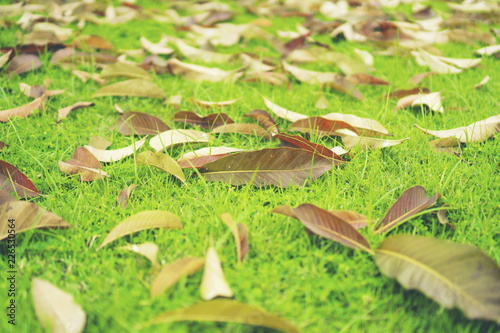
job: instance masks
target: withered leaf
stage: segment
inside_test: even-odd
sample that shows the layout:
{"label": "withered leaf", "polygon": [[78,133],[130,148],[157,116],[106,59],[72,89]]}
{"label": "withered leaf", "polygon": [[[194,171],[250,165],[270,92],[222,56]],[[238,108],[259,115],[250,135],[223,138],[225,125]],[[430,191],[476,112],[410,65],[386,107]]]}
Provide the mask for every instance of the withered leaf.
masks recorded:
{"label": "withered leaf", "polygon": [[122,81],[105,86],[99,89],[92,97],[115,96],[134,96],[139,97],[160,98],[162,99],[166,97],[164,93],[156,84],[149,80],[139,79],[132,79],[130,80]]}
{"label": "withered leaf", "polygon": [[96,105],[92,102],[79,102],[69,106],[58,110],[58,122],[66,118],[71,111],[87,107],[93,106]]}
{"label": "withered leaf", "polygon": [[241,98],[230,100],[218,102],[214,102],[198,100],[190,97],[190,101],[195,105],[207,108],[218,107],[222,107],[229,106],[235,103],[241,99]]}
{"label": "withered leaf", "polygon": [[205,147],[192,152],[189,152],[181,156],[177,161],[182,168],[199,168],[205,164],[211,162],[213,162],[223,157],[235,152],[244,151],[241,149],[226,147]]}
{"label": "withered leaf", "polygon": [[378,225],[375,230],[375,234],[387,232],[402,223],[408,220],[416,214],[436,204],[437,199],[441,196],[437,191],[431,199],[427,196],[425,188],[421,186],[413,186],[405,191],[392,206]]}
{"label": "withered leaf", "polygon": [[341,138],[343,143],[348,150],[359,145],[359,147],[364,149],[369,148],[374,150],[388,147],[397,145],[411,138],[407,138],[398,140],[390,140],[361,136],[356,135],[354,132],[347,130],[340,130],[336,132]]}
{"label": "withered leaf", "polygon": [[166,154],[160,153],[154,153],[150,151],[146,151],[137,155],[136,160],[138,165],[150,165],[155,167],[161,170],[171,174],[181,181],[183,183],[185,183],[185,176],[181,168],[178,164],[173,158]]}
{"label": "withered leaf", "polygon": [[418,289],[445,308],[459,307],[468,319],[487,319],[500,323],[500,269],[497,263],[477,248],[470,245],[454,243],[444,240],[427,237],[408,235],[398,235],[386,239],[376,251],[375,260],[377,265],[383,274],[391,278],[395,278],[407,289]]}
{"label": "withered leaf", "polygon": [[199,126],[205,129],[209,129],[223,125],[228,123],[230,124],[235,122],[225,113],[215,113],[205,116],[201,116],[193,112],[189,111],[180,111],[174,114],[174,121],[179,122],[187,123],[193,125]]}
{"label": "withered leaf", "polygon": [[22,83],[19,84],[20,91],[24,93],[24,94],[29,97],[35,98],[35,99],[43,96],[43,95],[47,96],[51,96],[58,95],[63,93],[67,90],[66,89],[58,90],[47,90],[47,86],[43,85],[36,85],[30,86],[26,84]]}
{"label": "withered leaf", "polygon": [[39,191],[29,178],[16,167],[9,163],[4,161],[0,160],[0,189],[4,190],[8,192],[15,192],[20,197],[24,199],[37,197],[41,195]]}
{"label": "withered leaf", "polygon": [[13,50],[10,50],[0,56],[0,68],[1,68],[9,61],[12,51]]}
{"label": "withered leaf", "polygon": [[262,126],[263,126],[270,135],[273,136],[278,133],[279,133],[279,130],[274,120],[269,114],[266,110],[255,109],[250,112],[246,114],[244,114],[244,116],[249,117],[255,120]]}
{"label": "withered leaf", "polygon": [[423,73],[417,74],[411,77],[408,82],[413,84],[416,85],[420,84],[420,83],[428,77],[438,74],[439,73],[433,72],[427,72]]}
{"label": "withered leaf", "polygon": [[67,222],[57,215],[42,208],[32,202],[20,201],[8,201],[0,205],[0,240],[5,239],[9,237],[9,226],[8,219],[15,219],[15,224],[16,234],[29,230],[37,228],[69,228],[70,226]]}
{"label": "withered leaf", "polygon": [[124,148],[113,150],[107,150],[97,149],[93,147],[89,146],[83,146],[88,150],[101,162],[107,162],[105,163],[115,162],[120,160],[131,155],[136,151],[140,149],[144,145],[146,137],[136,142],[131,145]]}
{"label": "withered leaf", "polygon": [[371,75],[364,73],[356,73],[350,75],[346,77],[346,80],[353,84],[359,84],[378,85],[389,85],[389,82]]}
{"label": "withered leaf", "polygon": [[298,131],[304,133],[311,133],[318,136],[322,136],[337,135],[336,131],[340,129],[347,129],[357,134],[357,130],[349,124],[343,121],[339,121],[331,120],[321,117],[311,117],[299,120],[293,123],[289,129],[289,130],[293,131]]}
{"label": "withered leaf", "polygon": [[372,119],[368,118],[362,118],[355,115],[349,114],[334,113],[330,113],[321,117],[333,121],[339,121],[344,122],[350,125],[355,128],[357,133],[361,135],[370,136],[391,136],[385,127],[378,122]]}
{"label": "withered leaf", "polygon": [[240,265],[249,251],[248,234],[247,226],[242,223],[238,223],[234,222],[230,213],[224,213],[221,215],[221,219],[226,225],[230,230],[233,235],[235,241],[237,257],[238,262]]}
{"label": "withered leaf", "polygon": [[145,135],[153,134],[153,135],[170,130],[170,127],[165,124],[162,120],[152,115],[146,113],[130,111],[120,115],[117,121],[116,126],[117,131],[124,135]]}
{"label": "withered leaf", "polygon": [[174,58],[173,58],[168,61],[169,67],[171,71],[174,75],[180,75],[184,76],[187,80],[202,81],[209,81],[213,82],[228,81],[234,82],[238,80],[244,73],[232,71],[227,71],[217,68],[210,68],[192,64],[184,63]]}
{"label": "withered leaf", "polygon": [[194,130],[168,130],[151,138],[149,142],[150,146],[157,152],[159,152],[165,149],[181,144],[194,142],[198,143],[202,143],[209,142],[210,137],[209,134],[200,131]]}
{"label": "withered leaf", "polygon": [[117,199],[118,203],[123,209],[127,208],[127,207],[129,203],[129,199],[133,191],[137,185],[133,184],[120,191]]}
{"label": "withered leaf", "polygon": [[9,77],[15,74],[19,75],[20,74],[37,69],[41,67],[43,63],[42,63],[37,55],[29,54],[21,54],[14,57],[10,62],[6,69]]}
{"label": "withered leaf", "polygon": [[395,108],[395,112],[403,108],[410,106],[414,107],[418,107],[422,105],[425,105],[431,109],[432,111],[444,113],[444,109],[441,102],[441,97],[440,92],[434,92],[436,93],[420,94],[410,95],[406,96],[399,100]]}
{"label": "withered leaf", "polygon": [[342,158],[336,154],[331,150],[321,145],[313,143],[297,135],[292,135],[280,133],[275,136],[277,138],[281,140],[281,146],[286,147],[295,147],[310,151],[321,156],[326,158],[333,159],[336,166],[343,162],[344,162]]}
{"label": "withered leaf", "polygon": [[167,290],[183,277],[194,274],[202,268],[205,262],[205,258],[191,257],[187,257],[185,258],[179,259],[169,264],[162,269],[158,274],[153,282],[151,286],[150,294],[151,298],[157,297]]}
{"label": "withered leaf", "polygon": [[117,249],[135,252],[145,257],[150,260],[154,268],[159,266],[157,259],[158,247],[155,243],[149,242],[145,242],[145,243],[137,245],[138,244],[129,244],[125,246],[119,247]]}
{"label": "withered leaf", "polygon": [[182,229],[183,227],[179,218],[173,213],[166,211],[156,211],[152,210],[150,211],[144,211],[133,215],[127,218],[112,229],[106,237],[101,245],[96,249],[99,250],[117,239],[130,234],[141,231],[154,228]]}
{"label": "withered leaf", "polygon": [[286,147],[280,148],[266,149],[255,151],[235,153],[208,164],[199,169],[200,173],[209,181],[221,181],[233,185],[241,185],[250,183],[258,187],[269,185],[273,185],[285,188],[292,185],[305,186],[308,182],[317,178],[332,168],[332,161],[306,150]]}
{"label": "withered leaf", "polygon": [[434,148],[435,151],[441,153],[452,154],[459,151],[461,147],[460,145],[460,141],[455,137],[447,137],[445,138],[440,138],[429,142],[430,146]]}
{"label": "withered leaf", "polygon": [[340,243],[348,247],[361,249],[371,254],[373,254],[369,244],[363,236],[351,225],[335,215],[312,204],[303,204],[292,210],[294,215],[302,222],[307,229],[316,234]]}
{"label": "withered leaf", "polygon": [[162,54],[166,55],[171,54],[175,51],[174,50],[166,46],[167,44],[167,40],[165,39],[160,40],[160,42],[156,44],[141,36],[140,40],[141,44],[142,47],[147,51],[153,54]]}
{"label": "withered leaf", "polygon": [[34,100],[28,104],[15,108],[7,110],[0,111],[0,122],[8,122],[10,118],[14,117],[18,117],[25,118],[29,116],[36,110],[43,108],[44,102],[44,96],[41,97]]}
{"label": "withered leaf", "polygon": [[58,288],[47,281],[37,278],[33,278],[31,282],[31,292],[36,315],[42,326],[48,330],[59,333],[67,332],[78,333],[82,332],[85,326],[86,320],[86,314],[79,305],[74,302],[73,296]]}
{"label": "withered leaf", "polygon": [[96,137],[94,136],[90,138],[89,143],[88,145],[94,148],[104,150],[108,148],[111,144],[112,142],[101,137]]}
{"label": "withered leaf", "polygon": [[221,265],[220,261],[214,248],[210,247],[207,252],[204,264],[204,269],[202,281],[200,287],[200,294],[203,300],[210,300],[214,298],[219,296],[226,297],[232,297],[233,293],[226,281]]}
{"label": "withered leaf", "polygon": [[306,119],[307,117],[306,115],[300,114],[293,111],[288,110],[280,106],[273,103],[264,97],[263,97],[265,105],[274,113],[279,117],[287,120],[293,122],[303,119]]}
{"label": "withered leaf", "polygon": [[230,124],[225,124],[214,128],[214,129],[210,132],[214,134],[219,133],[233,133],[249,135],[253,135],[270,140],[272,140],[272,136],[264,129],[258,125],[249,123],[228,123]]}
{"label": "withered leaf", "polygon": [[142,68],[128,63],[120,62],[116,62],[116,63],[108,65],[104,68],[100,75],[101,79],[107,79],[119,77],[124,77],[132,79],[152,80],[152,76]]}
{"label": "withered leaf", "polygon": [[102,167],[100,163],[97,159],[90,151],[83,147],[77,147],[72,158],[65,162],[59,160],[59,166],[61,171],[67,173],[71,175],[79,175],[82,181],[89,181],[100,180],[104,179],[108,175],[101,169]]}
{"label": "withered leaf", "polygon": [[410,95],[427,94],[432,92],[427,88],[425,87],[414,87],[416,88],[408,89],[402,89],[394,91],[389,94],[385,96],[385,98],[394,99],[394,98],[399,99]]}

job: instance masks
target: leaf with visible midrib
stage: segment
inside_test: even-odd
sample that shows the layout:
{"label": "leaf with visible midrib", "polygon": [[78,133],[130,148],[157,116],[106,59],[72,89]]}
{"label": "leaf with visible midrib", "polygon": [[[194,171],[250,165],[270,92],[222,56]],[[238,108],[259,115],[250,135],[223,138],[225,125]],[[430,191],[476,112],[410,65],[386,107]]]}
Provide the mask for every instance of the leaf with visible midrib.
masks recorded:
{"label": "leaf with visible midrib", "polygon": [[347,129],[357,134],[358,134],[357,130],[349,124],[343,121],[335,120],[331,120],[321,117],[311,117],[299,120],[293,123],[289,129],[291,131],[295,130],[304,133],[313,133],[316,135],[321,136],[336,135],[336,131],[340,129]]}
{"label": "leaf with visible midrib", "polygon": [[361,249],[371,254],[373,254],[369,244],[363,236],[352,226],[335,215],[312,204],[303,204],[294,209],[293,208],[293,213],[304,225],[308,229],[312,232],[323,237],[336,241],[346,246],[353,248]]}
{"label": "leaf with visible midrib", "polygon": [[198,171],[209,181],[220,181],[228,183],[232,185],[240,185],[249,183],[253,181],[253,185],[260,187],[272,184],[273,185],[285,188],[291,185],[305,186],[308,181],[317,178],[332,168],[332,161],[321,156],[302,149],[281,147],[283,148],[262,149],[258,151],[240,152],[229,155],[211,163],[206,164]]}
{"label": "leaf with visible midrib", "polygon": [[84,330],[86,320],[86,314],[79,305],[75,303],[73,297],[69,294],[53,285],[47,281],[37,278],[33,278],[31,284],[31,291],[36,315],[42,326],[54,333],[67,333],[65,332],[78,333]]}
{"label": "leaf with visible midrib", "polygon": [[150,294],[151,298],[158,296],[168,289],[183,277],[193,274],[198,271],[203,267],[205,261],[203,258],[195,257],[187,257],[175,261],[171,263],[164,267],[156,277],[151,286]]}
{"label": "leaf with visible midrib", "polygon": [[278,317],[265,312],[255,307],[237,301],[225,299],[218,299],[210,301],[201,302],[189,307],[166,312],[153,319],[152,324],[168,323],[168,322],[192,320],[193,321],[204,321],[227,322],[261,326],[278,330],[284,332],[295,333],[299,333],[300,330],[287,321]]}
{"label": "leaf with visible midrib", "polygon": [[329,149],[321,145],[313,143],[297,135],[283,134],[279,133],[274,136],[281,140],[281,145],[285,147],[295,147],[310,151],[320,155],[327,158],[334,160],[337,167],[340,163],[346,163],[341,157]]}
{"label": "leaf with visible midrib", "polygon": [[258,125],[249,123],[230,123],[232,124],[227,124],[219,126],[213,129],[211,133],[233,133],[249,135],[255,135],[272,141],[272,137],[265,129]]}
{"label": "leaf with visible midrib", "polygon": [[375,230],[375,234],[386,232],[390,230],[405,221],[409,219],[414,215],[434,205],[439,197],[440,193],[435,193],[431,199],[427,196],[425,188],[421,186],[413,186],[405,191],[392,206],[386,214]]}
{"label": "leaf with visible midrib", "polygon": [[154,228],[182,229],[183,227],[179,218],[173,213],[166,211],[152,211],[145,211],[132,215],[113,228],[106,237],[101,245],[96,249],[98,250],[119,238],[136,232]]}
{"label": "leaf with visible midrib", "polygon": [[146,113],[130,111],[119,116],[116,124],[116,128],[121,134],[126,135],[136,135],[151,134],[155,135],[165,131],[170,130],[170,127],[165,124],[162,120],[154,116],[150,115]]}
{"label": "leaf with visible midrib", "polygon": [[0,206],[0,240],[7,238],[8,236],[9,225],[8,220],[13,219],[15,220],[15,226],[16,234],[22,232],[32,229],[39,228],[69,228],[70,226],[67,222],[57,215],[51,212],[47,211],[33,203],[22,201],[8,201],[1,205]]}
{"label": "leaf with visible midrib", "polygon": [[26,199],[36,197],[41,195],[36,187],[27,176],[22,173],[18,168],[7,162],[0,160],[0,188],[8,192],[15,191],[19,197]]}
{"label": "leaf with visible midrib", "polygon": [[409,235],[398,235],[386,239],[376,251],[375,260],[381,272],[391,278],[396,278],[406,289],[418,289],[427,296],[446,308],[458,307],[462,309],[467,317],[471,319],[489,319],[500,323],[500,269],[496,263],[480,250],[470,245],[453,243],[443,240],[426,237]]}

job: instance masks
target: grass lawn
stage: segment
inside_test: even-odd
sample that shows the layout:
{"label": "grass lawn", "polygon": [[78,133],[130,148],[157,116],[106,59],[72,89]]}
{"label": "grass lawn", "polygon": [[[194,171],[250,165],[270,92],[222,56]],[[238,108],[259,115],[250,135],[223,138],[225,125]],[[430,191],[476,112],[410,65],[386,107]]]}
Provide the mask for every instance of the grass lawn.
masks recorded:
{"label": "grass lawn", "polygon": [[[442,91],[445,112],[441,114],[417,109],[393,111],[397,101],[378,99],[396,88],[412,88],[408,78],[429,69],[418,65],[412,57],[390,57],[375,55],[376,76],[391,81],[391,86],[360,86],[364,101],[315,85],[302,84],[292,79],[291,89],[264,83],[230,83],[194,82],[170,74],[156,75],[154,80],[168,96],[182,95],[182,110],[191,110],[204,115],[217,111],[195,107],[187,98],[215,101],[242,99],[223,110],[236,122],[251,122],[242,115],[254,109],[266,109],[261,95],[288,109],[311,116],[335,112],[351,114],[376,120],[386,127],[395,139],[411,138],[400,145],[374,151],[355,148],[350,163],[330,170],[307,187],[278,188],[274,187],[232,186],[217,182],[210,183],[187,169],[185,186],[170,175],[154,168],[134,164],[136,154],[118,162],[103,164],[108,177],[101,181],[85,182],[59,171],[58,162],[70,159],[76,147],[87,145],[91,137],[100,136],[112,141],[111,150],[131,145],[139,137],[125,136],[111,129],[118,117],[113,105],[117,102],[122,109],[149,113],[163,119],[172,129],[185,126],[171,121],[176,109],[159,99],[128,97],[91,97],[101,87],[93,81],[82,82],[69,71],[49,63],[51,54],[40,56],[44,65],[38,70],[9,78],[3,73],[0,77],[1,111],[29,103],[31,99],[19,92],[19,83],[40,84],[49,77],[53,82],[49,89],[67,89],[66,93],[49,98],[46,109],[24,119],[14,118],[0,125],[0,140],[11,146],[0,152],[0,159],[15,165],[31,179],[44,196],[31,199],[38,205],[60,216],[73,226],[69,229],[34,229],[17,236],[17,324],[13,330],[2,311],[0,332],[43,332],[34,310],[31,294],[31,279],[39,276],[72,295],[87,314],[86,332],[138,332],[138,327],[164,312],[201,302],[199,291],[202,271],[181,280],[161,296],[150,300],[149,291],[154,277],[149,260],[133,253],[117,250],[120,245],[154,242],[159,248],[159,260],[164,264],[186,256],[203,257],[211,244],[215,247],[236,300],[256,306],[290,321],[306,332],[498,332],[500,328],[495,322],[468,319],[457,309],[447,311],[418,291],[409,291],[380,273],[371,255],[307,233],[303,225],[294,219],[269,213],[277,205],[311,203],[325,209],[353,210],[374,219],[381,219],[400,195],[411,186],[422,185],[430,196],[437,192],[442,194],[441,202],[450,205],[448,216],[455,229],[440,224],[434,213],[420,215],[389,233],[428,236],[476,246],[500,264],[500,140],[492,138],[482,143],[468,143],[460,156],[435,153],[428,142],[435,138],[424,134],[413,125],[439,130],[464,126],[500,113],[500,60],[495,57],[483,57],[481,66],[457,74],[437,75],[425,79],[421,84],[434,91]],[[176,31],[173,25],[149,20],[134,20],[124,25],[85,25],[82,34],[96,34],[109,40],[119,49],[139,49],[141,35],[157,43],[162,33],[183,38],[187,32]],[[184,226],[182,230],[152,229],[124,237],[98,251],[97,247],[112,228],[127,217],[146,210],[167,210],[179,216]],[[140,332],[264,332],[268,329],[244,325],[207,322],[177,322],[143,328]],[[233,236],[219,217],[224,211],[248,227],[250,250],[242,265],[237,264]],[[223,134],[211,141],[209,145],[253,149],[279,146],[279,142],[235,134]],[[255,39],[232,47],[216,47],[219,53],[249,51],[278,60],[280,56],[267,41]],[[472,58],[474,50],[484,46],[450,43],[436,46],[446,57]],[[372,52],[378,49],[370,44],[336,41],[322,34],[317,39],[332,46],[335,51],[352,55],[354,47]],[[304,17],[275,18],[267,31],[294,30]],[[57,110],[80,101],[94,101],[96,106],[74,111],[64,120],[57,124]],[[0,27],[0,47],[15,45],[18,26]],[[126,210],[117,205],[118,192],[131,184],[137,184]],[[374,249],[388,236],[375,234],[373,224],[361,231]],[[233,22],[244,23],[258,18],[231,2],[237,15]],[[168,150],[173,158],[204,145],[187,145]],[[319,63],[301,66],[311,70],[339,72],[337,67]],[[327,111],[314,107],[317,95],[322,90],[329,103]],[[1,260],[0,291],[5,296],[7,262]],[[313,141],[331,148],[339,143],[334,138],[312,137]],[[167,3],[138,2],[149,8],[167,9]],[[226,69],[237,69],[240,63],[206,65]],[[491,80],[480,90],[474,88],[488,74]],[[275,117],[282,132],[291,124]],[[81,70],[99,72],[95,67],[82,65]],[[8,251],[3,241],[0,247],[2,255]],[[2,297],[1,307],[5,310],[6,298]],[[147,144],[138,151],[152,149]]]}

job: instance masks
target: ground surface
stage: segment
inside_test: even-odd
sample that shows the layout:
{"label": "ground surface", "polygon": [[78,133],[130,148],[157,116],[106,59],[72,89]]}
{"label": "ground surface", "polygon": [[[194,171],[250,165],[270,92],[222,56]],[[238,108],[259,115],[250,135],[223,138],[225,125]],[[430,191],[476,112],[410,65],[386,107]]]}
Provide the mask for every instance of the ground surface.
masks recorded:
{"label": "ground surface", "polygon": [[[381,275],[370,255],[315,236],[310,236],[299,222],[270,212],[272,208],[282,204],[297,205],[309,202],[326,209],[349,209],[379,220],[404,190],[414,185],[423,185],[430,196],[437,191],[450,206],[449,219],[456,229],[441,225],[434,213],[417,217],[391,232],[431,236],[477,246],[500,264],[500,153],[500,140],[491,139],[483,143],[468,144],[461,153],[472,165],[454,155],[436,154],[428,144],[431,139],[412,125],[435,129],[460,127],[500,113],[500,61],[494,57],[485,57],[481,66],[456,75],[432,76],[422,83],[433,91],[443,91],[445,114],[407,109],[394,113],[395,101],[378,100],[392,88],[381,86],[362,86],[363,103],[329,89],[324,92],[330,104],[326,112],[313,107],[319,87],[294,82],[291,89],[256,83],[195,83],[170,74],[155,76],[155,82],[169,95],[183,95],[182,108],[207,114],[187,101],[189,97],[214,101],[243,98],[225,110],[235,121],[245,121],[242,115],[255,108],[266,109],[261,95],[286,108],[309,115],[319,115],[329,112],[349,113],[379,121],[397,138],[411,137],[409,141],[394,147],[373,151],[356,150],[351,163],[331,170],[307,187],[283,189],[273,187],[255,188],[251,186],[232,187],[222,183],[208,183],[198,177],[189,178],[186,185],[181,185],[174,177],[152,168],[135,166],[133,157],[103,166],[109,177],[104,180],[86,183],[59,171],[58,160],[67,161],[78,146],[87,145],[91,136],[101,136],[113,142],[111,149],[121,148],[137,139],[109,130],[118,116],[112,104],[117,103],[124,109],[142,111],[158,116],[174,128],[180,126],[170,121],[176,110],[157,99],[108,97],[91,98],[100,85],[93,82],[83,83],[70,72],[48,64],[48,55],[39,70],[10,78],[0,76],[0,98],[2,110],[29,103],[30,99],[19,92],[18,83],[41,84],[46,77],[52,80],[52,89],[68,89],[67,93],[51,98],[46,109],[24,119],[14,119],[0,125],[1,139],[11,146],[0,153],[0,158],[16,166],[28,176],[45,196],[34,199],[37,204],[59,215],[73,226],[67,230],[38,230],[25,232],[18,237],[17,325],[14,332],[42,332],[33,308],[29,285],[33,276],[46,279],[71,294],[87,313],[86,332],[131,332],[160,313],[194,304],[200,300],[199,289],[202,272],[183,279],[163,295],[151,301],[148,290],[153,278],[150,272],[150,262],[141,256],[116,250],[117,246],[153,241],[160,247],[159,259],[166,263],[185,256],[203,256],[210,245],[214,245],[223,264],[224,272],[237,300],[257,306],[291,321],[306,332],[453,332],[495,332],[500,327],[492,322],[467,320],[459,310],[445,310],[419,292],[405,290],[396,281]],[[154,209],[171,211],[181,218],[185,228],[179,231],[149,230],[123,238],[97,252],[96,247],[113,226],[134,213]],[[139,49],[141,34],[155,43],[162,33],[183,36],[170,24],[135,20],[124,25],[86,25],[82,33],[101,35],[120,49]],[[424,71],[412,58],[375,56],[376,75],[386,79],[399,88],[409,88],[408,78]],[[267,330],[246,325],[181,322],[145,328],[143,332],[262,332]],[[248,225],[250,251],[242,266],[236,264],[233,236],[218,216],[229,211],[235,220]],[[252,137],[231,134],[218,137],[212,144],[251,149],[274,147],[279,144]],[[471,57],[473,51],[482,45],[449,44],[437,46],[446,56]],[[75,111],[64,121],[57,123],[57,110],[78,101],[95,101],[95,107]],[[339,51],[351,55],[353,46],[370,51],[377,49],[369,45],[319,38]],[[273,26],[268,31],[293,30],[304,18],[272,18]],[[137,185],[127,210],[118,206],[116,200],[119,191],[132,183]],[[17,27],[0,29],[0,46],[14,46]],[[217,50],[227,53],[270,46],[267,42],[255,40],[247,44]],[[362,232],[375,248],[384,238],[370,227]],[[192,149],[187,145],[168,152],[175,158]],[[240,14],[235,21],[241,23],[256,19],[252,14]],[[473,89],[487,74],[492,78],[482,90]],[[315,139],[329,148],[336,145],[334,138]],[[13,331],[2,314],[0,332]],[[337,71],[324,65],[309,65],[309,69]],[[225,69],[238,68],[238,64],[226,64]],[[2,277],[0,285],[3,295],[6,281]],[[281,129],[288,126],[286,121],[278,120]],[[147,8],[158,5],[146,2]]]}

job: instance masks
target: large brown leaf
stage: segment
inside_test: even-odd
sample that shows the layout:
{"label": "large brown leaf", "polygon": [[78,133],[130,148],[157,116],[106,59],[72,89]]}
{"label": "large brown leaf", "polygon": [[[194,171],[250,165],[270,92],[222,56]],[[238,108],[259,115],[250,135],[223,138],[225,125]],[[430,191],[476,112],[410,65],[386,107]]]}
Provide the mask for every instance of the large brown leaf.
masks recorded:
{"label": "large brown leaf", "polygon": [[16,234],[29,230],[37,228],[69,228],[70,226],[67,222],[57,215],[42,208],[31,202],[19,201],[10,200],[0,205],[0,240],[8,238],[9,234],[8,230],[12,229],[10,220],[14,219]]}
{"label": "large brown leaf", "polygon": [[201,116],[193,112],[189,111],[178,111],[174,116],[174,121],[181,122],[193,125],[199,126],[205,129],[211,129],[215,127],[221,126],[225,124],[230,124],[235,122],[225,113],[214,113],[207,116]]}
{"label": "large brown leaf", "polygon": [[214,134],[219,133],[234,133],[248,135],[253,135],[270,140],[272,140],[272,136],[264,129],[258,125],[249,123],[233,123],[231,124],[227,124],[216,127],[210,132]]}
{"label": "large brown leaf", "polygon": [[244,304],[234,300],[224,299],[218,299],[210,301],[201,302],[189,307],[175,310],[163,313],[153,319],[152,324],[157,324],[188,320],[195,321],[204,321],[227,322],[237,323],[267,327],[284,332],[291,333],[300,333],[299,329],[287,321],[263,311],[256,307]]}
{"label": "large brown leaf", "polygon": [[313,133],[314,135],[321,136],[337,135],[336,131],[340,129],[347,129],[357,134],[357,130],[349,124],[343,121],[330,120],[322,117],[310,117],[308,118],[299,120],[293,123],[289,129],[297,131],[304,133]]}
{"label": "large brown leaf", "polygon": [[369,244],[363,236],[352,226],[347,222],[335,215],[312,204],[303,204],[292,210],[294,215],[302,222],[307,229],[316,234],[335,241],[352,248],[361,249],[369,253],[373,254]]}
{"label": "large brown leaf", "polygon": [[250,112],[249,113],[244,115],[245,116],[249,117],[255,120],[262,126],[273,136],[278,133],[279,133],[279,130],[274,120],[269,114],[266,110],[255,109]]}
{"label": "large brown leaf", "polygon": [[181,156],[177,161],[182,168],[199,168],[208,163],[213,162],[223,157],[235,152],[244,151],[241,149],[226,147],[205,147],[192,152],[189,152]]}
{"label": "large brown leaf", "polygon": [[101,163],[97,159],[90,151],[83,147],[77,147],[72,158],[65,162],[59,160],[59,166],[61,171],[67,173],[71,175],[79,175],[82,181],[88,181],[99,180],[104,179],[107,175],[102,169]]}
{"label": "large brown leaf", "polygon": [[154,116],[150,115],[146,113],[130,111],[119,116],[116,124],[116,128],[121,134],[126,135],[145,135],[153,134],[153,135],[170,130],[170,127],[165,124],[162,120]]}
{"label": "large brown leaf", "polygon": [[417,185],[410,188],[405,191],[392,206],[386,214],[375,230],[375,234],[384,233],[392,229],[398,225],[408,220],[416,214],[436,204],[436,201],[440,195],[437,191],[431,199],[427,196],[425,188]]}
{"label": "large brown leaf", "polygon": [[265,149],[257,151],[235,153],[208,164],[199,169],[201,174],[209,181],[221,181],[233,185],[241,185],[251,183],[255,186],[260,187],[272,184],[273,185],[285,188],[292,185],[305,186],[308,182],[317,178],[332,168],[332,161],[319,155],[306,150],[293,148],[282,147],[282,148]]}
{"label": "large brown leaf", "polygon": [[330,159],[334,160],[336,166],[343,162],[344,162],[342,158],[331,150],[321,145],[313,143],[297,135],[283,134],[275,134],[275,137],[281,140],[281,146],[286,147],[295,147],[310,151],[314,153]]}
{"label": "large brown leaf", "polygon": [[381,272],[391,278],[396,278],[406,289],[418,289],[427,296],[446,308],[458,307],[464,311],[465,316],[471,319],[484,319],[493,320],[500,324],[500,269],[498,264],[477,248],[466,244],[459,244],[427,237],[408,235],[399,235],[386,239],[376,251],[375,260]]}
{"label": "large brown leaf", "polygon": [[44,96],[41,97],[34,100],[28,104],[15,108],[7,110],[0,111],[0,122],[8,122],[10,118],[14,117],[18,117],[25,118],[31,115],[35,110],[43,108],[44,100]]}
{"label": "large brown leaf", "polygon": [[18,196],[24,199],[36,197],[41,195],[36,187],[28,177],[21,172],[18,168],[7,162],[0,160],[0,189],[10,192],[15,191]]}

